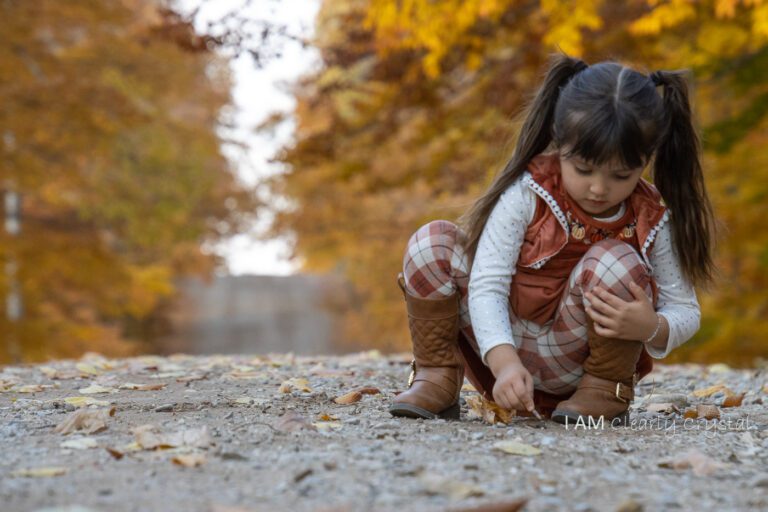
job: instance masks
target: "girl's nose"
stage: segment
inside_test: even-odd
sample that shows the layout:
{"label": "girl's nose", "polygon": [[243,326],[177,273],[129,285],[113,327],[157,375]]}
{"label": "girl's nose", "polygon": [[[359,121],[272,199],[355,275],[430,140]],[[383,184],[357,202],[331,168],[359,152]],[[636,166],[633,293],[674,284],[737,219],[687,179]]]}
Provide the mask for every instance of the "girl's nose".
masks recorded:
{"label": "girl's nose", "polygon": [[596,196],[602,196],[606,193],[606,188],[602,181],[593,181],[590,185],[590,192]]}

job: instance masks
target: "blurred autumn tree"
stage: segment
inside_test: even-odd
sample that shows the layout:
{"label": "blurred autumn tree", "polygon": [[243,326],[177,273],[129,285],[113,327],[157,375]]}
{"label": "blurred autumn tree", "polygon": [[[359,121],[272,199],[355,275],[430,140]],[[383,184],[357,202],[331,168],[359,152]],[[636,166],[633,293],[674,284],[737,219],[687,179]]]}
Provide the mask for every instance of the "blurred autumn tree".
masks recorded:
{"label": "blurred autumn tree", "polygon": [[0,3],[0,125],[0,188],[17,192],[22,199],[21,234],[0,233],[0,295],[5,299],[13,282],[18,282],[24,307],[21,321],[13,324],[0,314],[0,361],[75,356],[89,349],[115,356],[137,351],[162,325],[166,309],[174,293],[173,279],[187,273],[207,274],[217,262],[200,248],[240,229],[256,206],[251,194],[238,183],[220,149],[222,141],[217,132],[231,97],[227,63],[211,51],[211,41],[195,34],[189,22],[154,0],[125,0],[29,1],[11,0]]}
{"label": "blurred autumn tree", "polygon": [[768,2],[759,0],[649,0],[613,1],[411,0],[324,0],[316,25],[316,45],[322,54],[322,68],[297,84],[295,142],[276,155],[291,171],[272,180],[272,189],[294,200],[293,207],[279,211],[273,234],[294,231],[299,235],[294,254],[304,259],[308,270],[344,272],[355,289],[343,337],[350,341],[390,349],[410,348],[402,295],[395,283],[408,237],[422,224],[437,217],[456,220],[483,191],[511,154],[518,124],[514,119],[539,83],[547,56],[558,48],[592,62],[613,58],[643,70],[691,68],[695,78],[695,111],[703,133],[708,188],[725,227],[717,259],[723,276],[709,294],[699,293],[704,315],[701,332],[671,356],[669,360],[722,361],[749,365],[768,349],[768,231],[763,228],[768,190]]}

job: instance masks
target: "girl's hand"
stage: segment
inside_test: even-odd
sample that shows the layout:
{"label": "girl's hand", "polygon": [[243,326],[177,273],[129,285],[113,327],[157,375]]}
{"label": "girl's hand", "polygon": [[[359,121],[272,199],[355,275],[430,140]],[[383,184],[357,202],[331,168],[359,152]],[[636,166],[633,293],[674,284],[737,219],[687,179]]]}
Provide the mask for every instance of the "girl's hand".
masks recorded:
{"label": "girl's hand", "polygon": [[592,306],[585,304],[585,310],[593,321],[595,332],[600,336],[637,341],[645,341],[656,330],[658,323],[658,318],[652,303],[640,286],[631,281],[629,289],[635,300],[627,302],[612,293],[597,286],[592,289],[592,293],[585,291],[585,296]]}
{"label": "girl's hand", "polygon": [[493,391],[493,397],[495,402],[504,409],[533,411],[534,407],[533,396],[533,378],[521,362],[513,362],[503,367],[496,379]]}

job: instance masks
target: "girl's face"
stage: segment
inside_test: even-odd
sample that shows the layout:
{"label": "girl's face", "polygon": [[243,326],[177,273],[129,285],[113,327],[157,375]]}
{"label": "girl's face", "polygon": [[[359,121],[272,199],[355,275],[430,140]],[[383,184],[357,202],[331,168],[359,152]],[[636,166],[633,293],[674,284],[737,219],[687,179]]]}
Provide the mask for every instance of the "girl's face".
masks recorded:
{"label": "girl's face", "polygon": [[631,169],[625,168],[621,163],[611,162],[599,166],[588,163],[576,155],[564,157],[565,151],[561,151],[560,155],[561,173],[563,185],[571,198],[586,212],[596,217],[608,217],[618,212],[622,201],[631,195],[641,176],[644,166]]}

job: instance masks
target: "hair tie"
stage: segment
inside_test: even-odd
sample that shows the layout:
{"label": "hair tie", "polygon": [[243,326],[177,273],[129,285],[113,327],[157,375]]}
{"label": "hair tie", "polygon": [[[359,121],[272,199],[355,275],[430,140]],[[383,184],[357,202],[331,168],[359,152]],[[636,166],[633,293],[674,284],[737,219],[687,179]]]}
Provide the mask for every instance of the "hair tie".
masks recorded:
{"label": "hair tie", "polygon": [[662,75],[662,71],[655,71],[649,75],[650,80],[657,86],[665,85],[665,81],[663,76]]}

